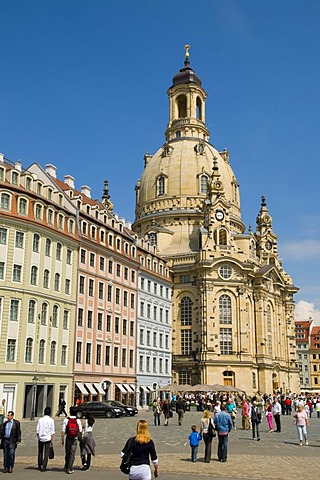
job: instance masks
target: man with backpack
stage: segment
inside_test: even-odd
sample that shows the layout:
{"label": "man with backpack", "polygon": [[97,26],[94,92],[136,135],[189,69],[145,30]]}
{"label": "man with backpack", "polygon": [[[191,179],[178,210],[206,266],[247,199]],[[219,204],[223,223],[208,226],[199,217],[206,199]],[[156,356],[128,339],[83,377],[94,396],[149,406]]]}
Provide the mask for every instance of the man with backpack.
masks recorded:
{"label": "man with backpack", "polygon": [[[74,407],[70,407],[70,415],[64,419],[62,427],[61,436],[61,444],[64,445],[65,443],[65,465],[64,467],[68,474],[74,473],[73,467],[78,440],[78,436],[82,431],[82,425],[80,420],[76,418],[76,410]],[[66,441],[64,440],[66,436]]]}

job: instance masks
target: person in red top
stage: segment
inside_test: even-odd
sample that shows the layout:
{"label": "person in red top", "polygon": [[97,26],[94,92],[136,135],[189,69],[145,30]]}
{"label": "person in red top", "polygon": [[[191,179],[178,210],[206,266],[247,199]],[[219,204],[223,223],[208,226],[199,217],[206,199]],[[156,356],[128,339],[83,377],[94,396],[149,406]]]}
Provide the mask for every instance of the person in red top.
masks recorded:
{"label": "person in red top", "polygon": [[285,409],[286,415],[291,415],[292,411],[292,402],[290,398],[288,396],[285,400]]}
{"label": "person in red top", "polygon": [[246,399],[242,402],[242,429],[248,430],[249,428],[249,405]]}

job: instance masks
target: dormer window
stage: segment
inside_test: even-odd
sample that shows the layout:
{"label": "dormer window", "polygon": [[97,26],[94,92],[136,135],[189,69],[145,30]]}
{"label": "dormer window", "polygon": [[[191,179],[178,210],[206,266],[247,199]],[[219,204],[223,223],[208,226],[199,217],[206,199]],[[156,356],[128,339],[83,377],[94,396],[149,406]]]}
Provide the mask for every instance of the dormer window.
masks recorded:
{"label": "dormer window", "polygon": [[26,189],[31,190],[31,185],[32,181],[30,177],[26,177]]}
{"label": "dormer window", "polygon": [[37,182],[37,194],[40,195],[42,194],[42,184],[39,182]]}
{"label": "dormer window", "polygon": [[58,202],[61,207],[62,205],[63,199],[63,195],[61,194],[59,194]]}
{"label": "dormer window", "polygon": [[162,175],[160,175],[157,180],[157,196],[161,196],[165,194],[165,177]]}
{"label": "dormer window", "polygon": [[1,193],[1,209],[6,210],[10,210],[10,195],[6,193],[2,192],[4,193]]}
{"label": "dormer window", "polygon": [[35,218],[39,220],[42,220],[42,209],[43,211],[42,205],[38,204],[36,204],[35,207]]}
{"label": "dormer window", "polygon": [[0,168],[0,181],[3,181],[5,177],[5,170],[4,168]]}
{"label": "dormer window", "polygon": [[18,185],[19,174],[17,172],[13,171],[12,170],[12,175],[11,180],[13,185]]}
{"label": "dormer window", "polygon": [[200,175],[200,193],[203,194],[207,194],[208,192],[208,179],[207,175]]}
{"label": "dormer window", "polygon": [[18,209],[20,214],[25,215],[27,214],[27,200],[24,198],[20,198],[19,201],[18,205]]}
{"label": "dormer window", "polygon": [[48,199],[51,200],[52,200],[52,196],[53,190],[50,188],[49,187],[47,191],[48,193]]}

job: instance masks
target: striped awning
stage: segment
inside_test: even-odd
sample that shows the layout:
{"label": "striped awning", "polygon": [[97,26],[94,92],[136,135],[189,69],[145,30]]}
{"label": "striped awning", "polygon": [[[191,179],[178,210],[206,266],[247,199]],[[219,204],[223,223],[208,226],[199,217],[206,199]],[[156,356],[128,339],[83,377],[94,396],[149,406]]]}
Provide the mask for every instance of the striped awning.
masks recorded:
{"label": "striped awning", "polygon": [[76,387],[78,388],[83,395],[88,395],[88,392],[84,386],[81,382],[75,382]]}
{"label": "striped awning", "polygon": [[127,391],[122,384],[116,384],[116,386],[122,393],[126,394],[127,392]]}
{"label": "striped awning", "polygon": [[104,395],[105,393],[104,389],[101,387],[100,383],[98,383],[94,382],[93,385],[95,387],[99,394],[100,394]]}
{"label": "striped awning", "polygon": [[96,391],[91,383],[85,383],[85,387],[89,390],[90,394],[95,395],[97,395],[97,391]]}

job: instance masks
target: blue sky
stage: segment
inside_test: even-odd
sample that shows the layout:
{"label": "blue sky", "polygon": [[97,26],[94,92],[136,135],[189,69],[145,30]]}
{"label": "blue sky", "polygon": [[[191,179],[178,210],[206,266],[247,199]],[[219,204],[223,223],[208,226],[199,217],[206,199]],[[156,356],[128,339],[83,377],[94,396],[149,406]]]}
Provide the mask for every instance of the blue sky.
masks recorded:
{"label": "blue sky", "polygon": [[162,145],[168,118],[167,90],[175,73],[183,66],[184,44],[189,43],[191,65],[200,77],[208,94],[206,113],[207,125],[211,133],[211,142],[218,149],[229,148],[230,160],[240,185],[242,215],[245,223],[254,227],[262,193],[266,196],[284,267],[301,289],[296,299],[299,303],[298,315],[320,317],[320,229],[319,162],[320,140],[319,130],[320,40],[320,1],[314,0],[197,0],[148,0],[0,0],[1,35],[0,48],[0,151],[13,161],[21,160],[25,167],[34,162],[56,164],[60,179],[66,174],[74,175],[77,188],[89,184],[94,198],[101,198],[104,178],[109,178],[111,196],[117,213],[129,220],[134,220],[134,187],[143,170],[143,157],[146,151],[153,153]]}

